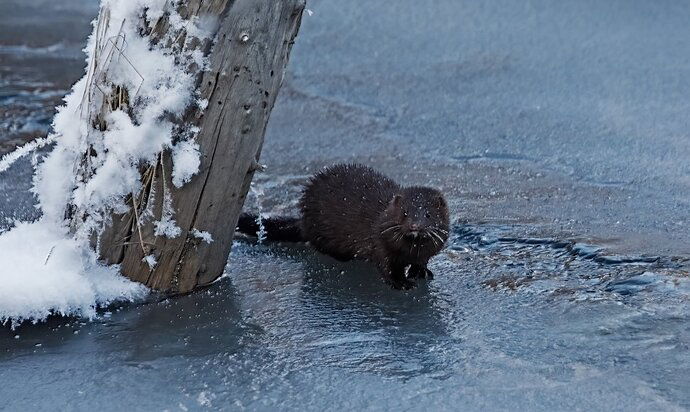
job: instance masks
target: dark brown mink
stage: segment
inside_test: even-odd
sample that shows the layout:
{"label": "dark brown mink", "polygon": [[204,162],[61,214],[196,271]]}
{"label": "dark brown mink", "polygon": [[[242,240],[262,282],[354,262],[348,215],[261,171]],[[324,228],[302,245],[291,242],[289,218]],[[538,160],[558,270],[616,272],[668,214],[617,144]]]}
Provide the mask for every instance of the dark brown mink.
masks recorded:
{"label": "dark brown mink", "polygon": [[[278,217],[262,219],[267,240],[284,241],[307,241],[316,249],[339,260],[363,259],[375,264],[384,280],[397,289],[409,289],[416,285],[414,278],[432,278],[433,274],[427,267],[429,259],[440,252],[448,239],[449,229],[449,212],[444,196],[440,191],[427,187],[402,187],[389,178],[369,167],[356,164],[340,164],[325,169],[313,176],[305,186],[300,202],[301,218]],[[250,235],[256,235],[259,229],[256,216],[243,214],[238,221],[238,231]]]}

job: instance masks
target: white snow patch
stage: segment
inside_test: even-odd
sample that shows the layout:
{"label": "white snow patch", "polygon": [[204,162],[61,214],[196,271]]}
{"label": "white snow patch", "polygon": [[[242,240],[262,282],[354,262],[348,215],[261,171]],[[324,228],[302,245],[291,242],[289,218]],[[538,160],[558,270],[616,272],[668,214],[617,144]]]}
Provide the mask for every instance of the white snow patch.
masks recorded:
{"label": "white snow patch", "polygon": [[144,262],[151,268],[149,269],[153,269],[156,267],[157,263],[155,256],[151,255],[147,255],[141,260]]}
{"label": "white snow patch", "polygon": [[21,158],[29,154],[38,149],[54,142],[55,136],[48,136],[50,137],[40,138],[36,139],[1,157],[0,158],[0,173],[5,171],[14,163]]}
{"label": "white snow patch", "polygon": [[168,238],[174,238],[178,237],[181,233],[181,228],[178,227],[173,219],[167,216],[166,215],[163,219],[154,223],[155,227],[155,236],[164,236]]}
{"label": "white snow patch", "polygon": [[262,204],[262,200],[264,195],[264,191],[262,187],[259,187],[251,183],[250,188],[251,193],[254,195],[256,207],[258,211],[256,219],[256,222],[259,228],[257,235],[258,244],[262,244],[266,239],[266,230],[263,221],[264,216]]}
{"label": "white snow patch", "polygon": [[200,239],[209,244],[211,244],[213,241],[212,235],[208,232],[204,231],[199,231],[198,229],[194,228],[190,233],[195,237]]}
{"label": "white snow patch", "polygon": [[181,233],[181,229],[176,224],[174,218],[174,210],[172,204],[172,198],[167,191],[163,203],[163,207],[161,219],[158,221],[154,222],[156,236],[164,236],[170,238],[177,238]]}
{"label": "white snow patch", "polygon": [[40,321],[52,314],[82,316],[92,319],[96,314],[96,308],[118,301],[128,301],[142,299],[148,293],[148,289],[141,285],[130,281],[120,275],[117,266],[106,267],[98,263],[94,252],[78,241],[66,236],[65,229],[44,220],[40,220],[34,223],[20,223],[16,227],[0,236],[0,261],[3,265],[0,276],[0,324],[11,323],[15,325],[25,320]]}
{"label": "white snow patch", "polygon": [[194,174],[198,172],[200,164],[200,160],[199,145],[193,141],[187,140],[179,142],[173,146],[173,165],[172,182],[178,188],[189,182]]}

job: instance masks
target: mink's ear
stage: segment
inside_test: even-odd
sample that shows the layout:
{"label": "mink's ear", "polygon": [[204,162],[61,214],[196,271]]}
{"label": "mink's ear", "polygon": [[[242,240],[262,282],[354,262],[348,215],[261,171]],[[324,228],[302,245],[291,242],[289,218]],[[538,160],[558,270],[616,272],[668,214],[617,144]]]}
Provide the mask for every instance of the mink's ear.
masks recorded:
{"label": "mink's ear", "polygon": [[442,193],[438,193],[435,199],[435,203],[437,207],[442,208],[447,208],[447,204],[445,199]]}
{"label": "mink's ear", "polygon": [[402,203],[402,197],[400,194],[396,194],[391,201],[390,204],[392,206],[396,209],[398,209],[401,207]]}

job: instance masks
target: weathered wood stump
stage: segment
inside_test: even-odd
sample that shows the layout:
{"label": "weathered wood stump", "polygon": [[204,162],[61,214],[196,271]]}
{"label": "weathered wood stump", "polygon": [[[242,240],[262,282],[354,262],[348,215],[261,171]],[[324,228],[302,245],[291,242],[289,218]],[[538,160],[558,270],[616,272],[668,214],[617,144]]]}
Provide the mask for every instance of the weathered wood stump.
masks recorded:
{"label": "weathered wood stump", "polygon": [[[152,222],[139,225],[138,213],[144,206],[141,198],[131,199],[132,210],[126,214],[113,216],[112,223],[99,237],[99,249],[103,260],[111,264],[120,264],[123,274],[154,289],[170,293],[184,293],[211,283],[223,273],[230,252],[235,227],[260,155],[267,123],[283,79],[291,48],[299,28],[305,0],[197,0],[184,2],[182,16],[214,15],[218,17],[218,29],[213,44],[197,44],[198,48],[210,53],[210,67],[198,76],[199,95],[209,103],[205,110],[190,110],[183,122],[197,124],[200,130],[196,138],[202,156],[200,170],[190,182],[176,189],[171,182],[172,163],[170,154],[163,154],[160,164],[152,171],[158,178],[152,180],[156,194],[171,190],[176,222],[182,231],[181,235],[173,238],[156,236]],[[151,33],[146,33],[154,44],[158,35],[168,29],[163,18]],[[197,230],[212,233],[213,241],[209,244],[194,234]],[[155,215],[161,213],[164,200],[161,195],[153,199]],[[158,263],[152,268],[142,259],[148,255],[153,255]]]}

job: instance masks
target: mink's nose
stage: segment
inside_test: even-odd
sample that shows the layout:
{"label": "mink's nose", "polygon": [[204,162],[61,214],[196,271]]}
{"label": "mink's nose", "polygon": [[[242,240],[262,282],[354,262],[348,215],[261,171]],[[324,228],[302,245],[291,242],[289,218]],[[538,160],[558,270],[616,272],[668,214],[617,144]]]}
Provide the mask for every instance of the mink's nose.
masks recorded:
{"label": "mink's nose", "polygon": [[410,224],[408,233],[407,233],[405,237],[409,240],[414,240],[418,238],[419,234],[419,230],[420,228],[418,224]]}

